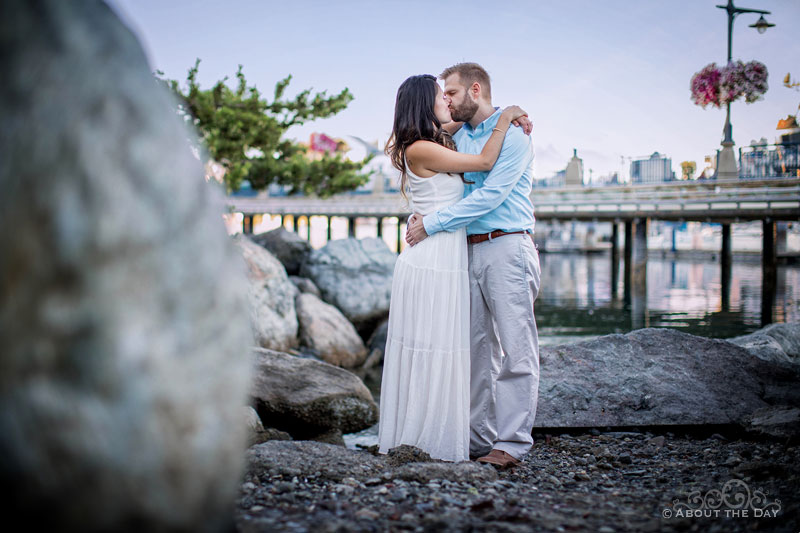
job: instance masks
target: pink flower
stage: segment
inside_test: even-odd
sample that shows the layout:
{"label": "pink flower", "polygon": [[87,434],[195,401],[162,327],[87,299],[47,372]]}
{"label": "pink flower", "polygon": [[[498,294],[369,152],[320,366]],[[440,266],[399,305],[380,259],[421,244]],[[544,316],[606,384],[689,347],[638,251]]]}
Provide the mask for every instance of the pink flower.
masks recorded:
{"label": "pink flower", "polygon": [[733,61],[721,69],[718,69],[715,63],[708,65],[693,76],[690,84],[692,100],[698,105],[704,107],[709,104],[719,108],[744,96],[746,103],[753,103],[761,98],[768,88],[767,80],[768,74],[766,66],[758,61],[752,61],[746,64],[740,61]]}
{"label": "pink flower", "polygon": [[691,96],[695,104],[705,107],[709,104],[720,107],[719,94],[720,73],[715,63],[711,63],[693,76],[690,84]]}
{"label": "pink flower", "polygon": [[767,79],[768,75],[767,69],[765,65],[757,61],[751,61],[743,66],[742,76],[744,80],[745,88],[745,99],[747,103],[752,103],[758,100],[765,94],[768,89]]}

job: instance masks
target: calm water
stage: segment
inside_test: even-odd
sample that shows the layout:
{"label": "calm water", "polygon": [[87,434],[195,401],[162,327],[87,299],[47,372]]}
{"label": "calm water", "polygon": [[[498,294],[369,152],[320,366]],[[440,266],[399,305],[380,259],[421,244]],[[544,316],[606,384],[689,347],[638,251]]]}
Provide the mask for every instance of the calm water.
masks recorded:
{"label": "calm water", "polygon": [[[761,267],[758,256],[744,262],[733,262],[729,305],[727,310],[722,308],[721,297],[722,289],[719,263],[711,260],[672,260],[649,258],[647,265],[647,310],[636,322],[629,307],[623,303],[622,266],[620,261],[619,285],[616,296],[611,292],[611,261],[609,255],[544,254],[540,256],[542,267],[541,293],[536,302],[536,315],[541,341],[544,345],[575,341],[611,333],[624,333],[634,329],[634,322],[651,327],[667,327],[706,337],[726,338],[754,331],[761,327]],[[800,266],[778,266],[777,295],[773,304],[774,322],[800,321]]]}
{"label": "calm water", "polygon": [[[751,332],[761,327],[761,275],[760,254],[754,254],[745,260],[734,260],[729,291],[729,305],[723,310],[719,261],[690,259],[670,260],[660,258],[652,249],[647,265],[647,305],[643,315],[634,316],[623,300],[623,260],[619,262],[618,288],[613,296],[611,289],[611,255],[541,253],[542,274],[541,291],[536,303],[536,315],[541,345],[549,345],[577,341],[611,333],[625,333],[640,327],[667,327],[706,337],[726,338]],[[778,266],[776,298],[772,305],[774,322],[800,321],[800,265],[786,266]],[[300,217],[298,234],[308,238],[315,249],[327,244],[327,220],[323,217]],[[717,225],[698,225],[694,235],[680,233],[692,248],[720,250],[720,242],[704,242],[721,235]],[[734,232],[734,250],[760,249],[761,235],[751,235],[753,224],[739,224]],[[355,231],[356,238],[373,237],[378,233],[375,218],[357,220]],[[389,248],[395,250],[398,232],[397,220],[390,217],[384,221],[383,238]],[[347,237],[347,218],[334,217],[330,220],[332,239]],[[256,221],[255,232],[269,231],[280,225],[280,216],[263,216]],[[241,220],[229,217],[230,231],[241,230]],[[663,237],[654,229],[653,242]],[[284,220],[284,227],[291,228],[289,217]],[[797,240],[796,230],[788,238]],[[791,247],[797,251],[797,241]]]}

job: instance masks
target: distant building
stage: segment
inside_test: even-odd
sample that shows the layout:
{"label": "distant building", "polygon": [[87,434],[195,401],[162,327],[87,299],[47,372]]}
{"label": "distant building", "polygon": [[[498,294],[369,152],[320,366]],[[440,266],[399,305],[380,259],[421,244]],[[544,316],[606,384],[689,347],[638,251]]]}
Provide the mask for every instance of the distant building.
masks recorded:
{"label": "distant building", "polygon": [[800,126],[797,122],[796,116],[789,115],[786,119],[779,120],[777,128],[778,130],[782,130],[777,141],[777,144],[796,144],[800,143]]}
{"label": "distant building", "polygon": [[584,174],[583,167],[583,160],[577,156],[577,150],[573,148],[573,156],[569,162],[566,169],[565,186],[582,186],[584,182],[583,181]]}
{"label": "distant building", "polygon": [[308,148],[307,156],[312,159],[321,159],[324,154],[337,153],[345,153],[350,149],[346,142],[341,139],[335,139],[322,133],[311,133],[308,144],[305,144]]}
{"label": "distant building", "polygon": [[675,180],[675,176],[672,170],[672,159],[655,152],[648,158],[637,159],[632,161],[630,169],[631,183],[636,184],[653,183],[657,183]]}
{"label": "distant building", "polygon": [[357,189],[354,193],[370,193],[374,194],[389,193],[399,193],[400,171],[394,168],[389,157],[382,153],[378,153],[365,165],[364,170],[372,173],[368,182]]}
{"label": "distant building", "polygon": [[533,186],[540,188],[553,188],[583,186],[583,162],[581,158],[577,157],[577,150],[573,148],[573,156],[568,163],[566,169],[557,172],[552,176],[548,178],[538,179],[534,181]]}
{"label": "distant building", "polygon": [[564,187],[565,182],[566,170],[561,170],[551,177],[547,178],[539,179],[535,179],[532,184],[534,188],[560,188]]}
{"label": "distant building", "polygon": [[[385,193],[394,194],[399,192],[400,173],[392,164],[390,159],[379,146],[378,141],[368,142],[359,137],[351,135],[350,138],[365,151],[364,156],[372,156],[372,159],[365,165],[364,170],[371,173],[369,181],[354,191],[355,194],[362,193],[380,194]],[[359,151],[355,149],[346,155],[355,161],[363,157]]]}
{"label": "distant building", "polygon": [[607,175],[603,175],[593,178],[591,182],[591,186],[595,187],[600,186],[614,186],[620,184],[618,172],[612,172]]}

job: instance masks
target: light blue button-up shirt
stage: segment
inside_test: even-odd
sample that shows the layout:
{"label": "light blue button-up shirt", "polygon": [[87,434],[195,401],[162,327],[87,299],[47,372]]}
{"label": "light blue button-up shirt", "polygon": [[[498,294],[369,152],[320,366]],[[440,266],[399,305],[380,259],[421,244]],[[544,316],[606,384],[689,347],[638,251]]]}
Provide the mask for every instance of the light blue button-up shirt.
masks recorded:
{"label": "light blue button-up shirt", "polygon": [[[453,231],[464,226],[468,235],[488,233],[495,230],[510,232],[524,230],[533,231],[535,222],[533,206],[531,200],[533,150],[531,141],[521,128],[512,125],[507,132],[499,157],[490,172],[469,172],[464,175],[465,179],[474,183],[465,185],[464,198],[456,204],[423,217],[423,224],[428,235],[443,231]],[[497,111],[473,129],[469,123],[465,123],[454,137],[459,152],[478,155],[491,135],[501,115],[501,109]]]}

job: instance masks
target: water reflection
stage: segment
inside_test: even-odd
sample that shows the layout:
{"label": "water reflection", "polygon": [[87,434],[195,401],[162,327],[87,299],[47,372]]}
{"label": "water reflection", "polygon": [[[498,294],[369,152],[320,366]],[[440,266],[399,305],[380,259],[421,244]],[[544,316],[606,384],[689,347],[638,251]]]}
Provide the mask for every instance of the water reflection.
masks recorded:
{"label": "water reflection", "polygon": [[[746,262],[734,262],[726,276],[730,276],[730,285],[723,290],[722,274],[719,262],[710,260],[677,260],[654,258],[648,259],[646,301],[641,309],[625,303],[622,284],[612,284],[612,261],[610,255],[541,254],[542,272],[541,291],[536,303],[536,314],[542,344],[552,344],[612,333],[624,333],[640,327],[669,327],[702,336],[724,338],[751,332],[761,327],[762,311],[762,291],[761,266],[757,256]],[[800,321],[800,266],[779,266],[775,294],[768,308],[775,322]],[[617,274],[617,279],[624,279],[621,269]],[[624,269],[623,260],[615,268]]]}

